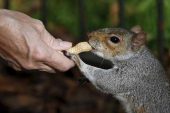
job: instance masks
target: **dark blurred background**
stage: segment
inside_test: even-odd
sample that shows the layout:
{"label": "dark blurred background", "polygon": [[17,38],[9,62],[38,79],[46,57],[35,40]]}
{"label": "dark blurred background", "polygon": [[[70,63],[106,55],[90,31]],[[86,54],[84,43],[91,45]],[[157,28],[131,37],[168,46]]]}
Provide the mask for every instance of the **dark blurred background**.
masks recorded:
{"label": "dark blurred background", "polygon": [[[129,29],[136,25],[140,25],[148,35],[147,45],[158,58],[161,61],[167,72],[170,76],[170,22],[168,21],[170,18],[170,1],[166,0],[141,0],[143,1],[131,0],[126,1],[124,0],[0,0],[0,8],[4,8],[23,12],[32,17],[42,20],[47,29],[54,37],[69,41],[76,43],[80,41],[87,40],[86,33],[100,28],[109,27],[121,27]],[[5,64],[5,62],[1,61],[0,66],[0,112],[5,113],[123,113],[118,102],[109,95],[101,93],[102,92],[96,90],[92,85],[85,80],[76,67],[65,73],[58,72],[55,74],[51,74],[43,72],[33,71],[27,71],[17,72]]]}

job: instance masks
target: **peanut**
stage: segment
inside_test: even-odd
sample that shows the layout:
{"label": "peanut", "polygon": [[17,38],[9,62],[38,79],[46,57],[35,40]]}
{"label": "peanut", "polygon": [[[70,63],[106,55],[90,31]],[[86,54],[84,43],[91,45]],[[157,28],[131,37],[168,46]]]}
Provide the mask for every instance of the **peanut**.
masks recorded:
{"label": "peanut", "polygon": [[68,53],[73,54],[79,54],[79,53],[88,51],[92,50],[92,48],[89,44],[88,42],[81,42],[79,43],[73,47],[67,50]]}

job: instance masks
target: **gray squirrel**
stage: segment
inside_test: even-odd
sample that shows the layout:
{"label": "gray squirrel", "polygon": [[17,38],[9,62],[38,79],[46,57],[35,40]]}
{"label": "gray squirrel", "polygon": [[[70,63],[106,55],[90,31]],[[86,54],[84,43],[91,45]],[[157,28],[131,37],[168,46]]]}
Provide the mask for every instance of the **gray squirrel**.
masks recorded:
{"label": "gray squirrel", "polygon": [[159,62],[150,52],[145,45],[146,39],[146,35],[138,25],[130,30],[126,30],[121,28],[106,28],[97,30],[92,32],[88,35],[89,39],[89,43],[93,48],[93,53],[99,56],[112,62],[114,66],[110,69],[103,69],[93,66],[89,65],[82,61],[82,59],[77,55],[74,54],[70,56],[76,63],[78,67],[85,77],[98,89],[106,93],[111,94],[120,101],[124,108],[127,113],[170,113],[170,90],[169,81],[165,74],[165,72],[163,68]]}

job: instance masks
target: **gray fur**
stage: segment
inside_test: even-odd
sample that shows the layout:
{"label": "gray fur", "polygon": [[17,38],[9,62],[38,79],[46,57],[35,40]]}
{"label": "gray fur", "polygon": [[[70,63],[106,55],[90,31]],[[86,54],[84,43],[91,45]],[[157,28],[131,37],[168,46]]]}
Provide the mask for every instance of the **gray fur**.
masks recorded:
{"label": "gray fur", "polygon": [[166,77],[165,72],[158,60],[152,55],[146,47],[143,47],[138,53],[134,53],[133,57],[128,57],[122,60],[116,59],[115,58],[111,59],[110,59],[113,63],[115,66],[111,69],[106,70],[91,66],[84,63],[79,57],[80,56],[74,56],[73,58],[76,62],[79,61],[79,67],[81,72],[91,81],[93,85],[95,85],[97,89],[101,90],[103,92],[111,94],[122,102],[122,104],[128,113],[135,113],[137,109],[144,108],[145,111],[141,113],[170,113],[170,88],[168,79]]}

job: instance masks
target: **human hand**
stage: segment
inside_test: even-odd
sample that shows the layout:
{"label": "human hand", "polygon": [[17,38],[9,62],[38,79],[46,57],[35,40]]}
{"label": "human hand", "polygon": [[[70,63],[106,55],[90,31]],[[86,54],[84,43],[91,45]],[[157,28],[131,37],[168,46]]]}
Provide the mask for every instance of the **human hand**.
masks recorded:
{"label": "human hand", "polygon": [[0,10],[0,56],[7,61],[9,65],[11,65],[14,69],[19,70],[25,69],[29,70],[33,70],[33,69],[45,71],[50,72],[55,72],[55,70],[66,71],[72,67],[74,66],[74,62],[63,55],[62,50],[66,50],[70,48],[72,45],[72,43],[64,41],[60,39],[56,39],[48,33],[41,21],[32,18],[22,13],[14,11],[4,10]]}

